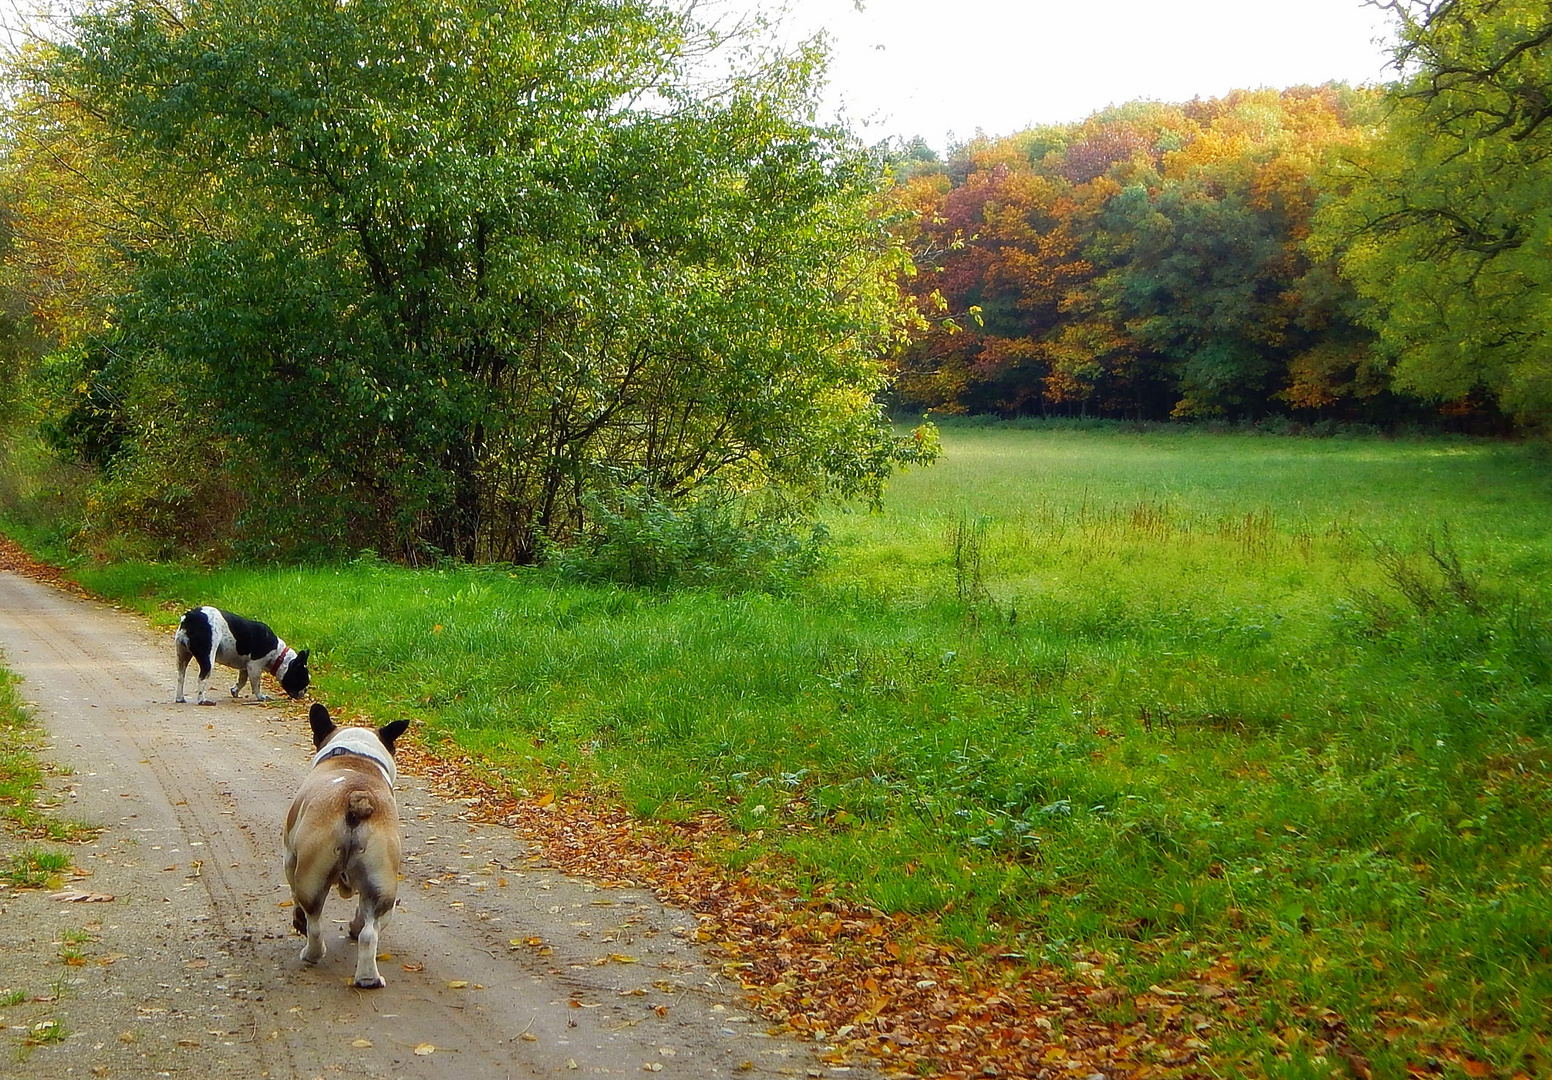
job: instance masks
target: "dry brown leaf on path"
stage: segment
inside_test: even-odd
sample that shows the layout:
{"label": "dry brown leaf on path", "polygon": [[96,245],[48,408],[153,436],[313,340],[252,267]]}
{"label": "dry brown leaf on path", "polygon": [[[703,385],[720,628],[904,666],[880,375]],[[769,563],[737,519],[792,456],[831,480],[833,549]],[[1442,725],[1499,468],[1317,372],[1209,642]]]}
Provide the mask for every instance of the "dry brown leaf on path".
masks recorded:
{"label": "dry brown leaf on path", "polygon": [[111,894],[96,893],[79,890],[66,890],[50,894],[49,899],[59,902],[74,903],[109,902],[114,900],[115,896]]}

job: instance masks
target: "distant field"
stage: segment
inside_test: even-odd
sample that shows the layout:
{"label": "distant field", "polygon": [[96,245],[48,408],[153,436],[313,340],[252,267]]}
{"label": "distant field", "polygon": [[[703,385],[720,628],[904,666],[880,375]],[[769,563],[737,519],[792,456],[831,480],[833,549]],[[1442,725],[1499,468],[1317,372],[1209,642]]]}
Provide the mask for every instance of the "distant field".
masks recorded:
{"label": "distant field", "polygon": [[[713,856],[805,887],[824,882],[885,909],[940,914],[945,937],[1061,965],[1094,948],[1115,958],[1111,973],[1135,993],[1205,970],[1232,971],[1245,990],[1223,1009],[1202,1002],[1204,1034],[1225,1071],[1324,1077],[1355,1059],[1381,1077],[1431,1059],[1448,1072],[1547,1075],[1552,993],[1552,851],[1545,822],[1552,816],[1552,461],[1542,447],[1453,440],[1316,439],[957,424],[944,430],[944,461],[896,480],[883,513],[832,514],[835,559],[817,578],[789,595],[665,594],[563,584],[543,570],[406,571],[369,562],[327,569],[208,572],[184,566],[81,567],[82,582],[172,620],[174,607],[204,601],[265,615],[293,643],[315,649],[319,697],[388,718],[410,713],[506,770],[519,786],[587,785],[664,821],[715,808],[738,830]],[[1116,1019],[1168,1023],[1122,994]]]}

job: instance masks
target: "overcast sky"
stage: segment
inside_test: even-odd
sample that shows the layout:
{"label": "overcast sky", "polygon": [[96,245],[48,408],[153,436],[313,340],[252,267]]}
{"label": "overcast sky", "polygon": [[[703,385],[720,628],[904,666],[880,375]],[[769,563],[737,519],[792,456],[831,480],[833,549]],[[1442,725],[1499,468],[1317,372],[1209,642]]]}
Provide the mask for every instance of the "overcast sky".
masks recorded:
{"label": "overcast sky", "polygon": [[[1386,81],[1390,27],[1385,16],[1360,0],[859,0],[696,0],[704,14],[736,17],[742,11],[791,9],[782,29],[786,40],[804,39],[823,28],[832,38],[829,109],[842,111],[868,141],[922,135],[939,152],[982,131],[995,137],[1037,124],[1076,121],[1111,104],[1141,99],[1175,102],[1220,95],[1236,88],[1281,87],[1341,80],[1355,84]],[[32,10],[49,0],[0,0],[1,23],[14,23],[14,9]]]}
{"label": "overcast sky", "polygon": [[[1006,135],[1035,124],[1078,120],[1110,105],[1140,98],[1172,102],[1219,95],[1236,88],[1281,87],[1341,80],[1356,84],[1386,81],[1390,32],[1385,16],[1358,0],[864,0],[861,12],[855,0],[791,0],[787,35],[805,35],[823,27],[833,37],[830,106],[843,108],[868,140],[919,135],[940,151],[975,134]],[[722,0],[731,7],[777,7],[781,0]]]}

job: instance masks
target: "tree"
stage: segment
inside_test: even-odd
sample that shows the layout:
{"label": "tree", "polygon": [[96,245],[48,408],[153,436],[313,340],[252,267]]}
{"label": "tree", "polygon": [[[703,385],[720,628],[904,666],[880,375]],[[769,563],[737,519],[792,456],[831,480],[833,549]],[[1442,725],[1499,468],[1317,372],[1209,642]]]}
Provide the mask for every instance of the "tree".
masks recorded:
{"label": "tree", "polygon": [[[692,93],[689,60],[709,31],[651,0],[547,0],[493,7],[468,0],[216,0],[195,5],[115,4],[78,18],[73,38],[32,58],[22,71],[45,126],[76,109],[97,125],[99,188],[125,184],[134,219],[159,226],[129,257],[129,277],[91,354],[112,359],[83,373],[208,422],[242,501],[277,531],[336,549],[365,544],[408,555],[427,547],[466,559],[533,559],[542,544],[586,528],[590,496],[631,487],[674,501],[712,484],[799,497],[875,496],[891,468],[929,443],[892,436],[874,400],[887,375],[880,357],[909,318],[892,285],[901,257],[876,213],[881,165],[846,133],[809,123],[821,57],[810,49],[742,70],[713,94]],[[130,407],[125,455],[156,453],[154,434]],[[170,187],[186,200],[175,214],[160,208]]]}
{"label": "tree", "polygon": [[1334,203],[1322,219],[1322,236],[1329,249],[1345,244],[1344,271],[1373,305],[1372,319],[1397,386],[1429,399],[1447,401],[1481,393],[1527,424],[1545,426],[1552,418],[1552,315],[1546,301],[1552,281],[1546,250],[1552,239],[1552,97],[1552,11],[1536,0],[1396,0],[1379,5],[1397,16],[1400,33],[1395,56],[1403,77],[1389,90],[1387,123],[1369,152],[1348,163],[1351,198]]}

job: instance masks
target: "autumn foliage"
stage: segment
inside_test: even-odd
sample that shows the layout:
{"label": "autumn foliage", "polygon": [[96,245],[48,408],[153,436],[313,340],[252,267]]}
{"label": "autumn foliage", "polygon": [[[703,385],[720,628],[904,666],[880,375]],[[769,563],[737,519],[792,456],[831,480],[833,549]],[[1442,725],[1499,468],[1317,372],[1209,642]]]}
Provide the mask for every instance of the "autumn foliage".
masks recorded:
{"label": "autumn foliage", "polygon": [[918,267],[906,286],[935,327],[902,358],[897,387],[902,403],[952,413],[1254,419],[1277,412],[1312,418],[1394,420],[1400,405],[1388,392],[1387,376],[1369,362],[1371,333],[1361,325],[1358,296],[1336,273],[1336,252],[1317,257],[1308,243],[1316,207],[1336,194],[1333,162],[1351,154],[1376,115],[1372,92],[1329,86],[1245,92],[1177,105],[1140,102],[1113,108],[1076,124],[1035,128],[999,140],[981,137],[954,150],[945,164],[918,154],[900,163],[896,194]]}

